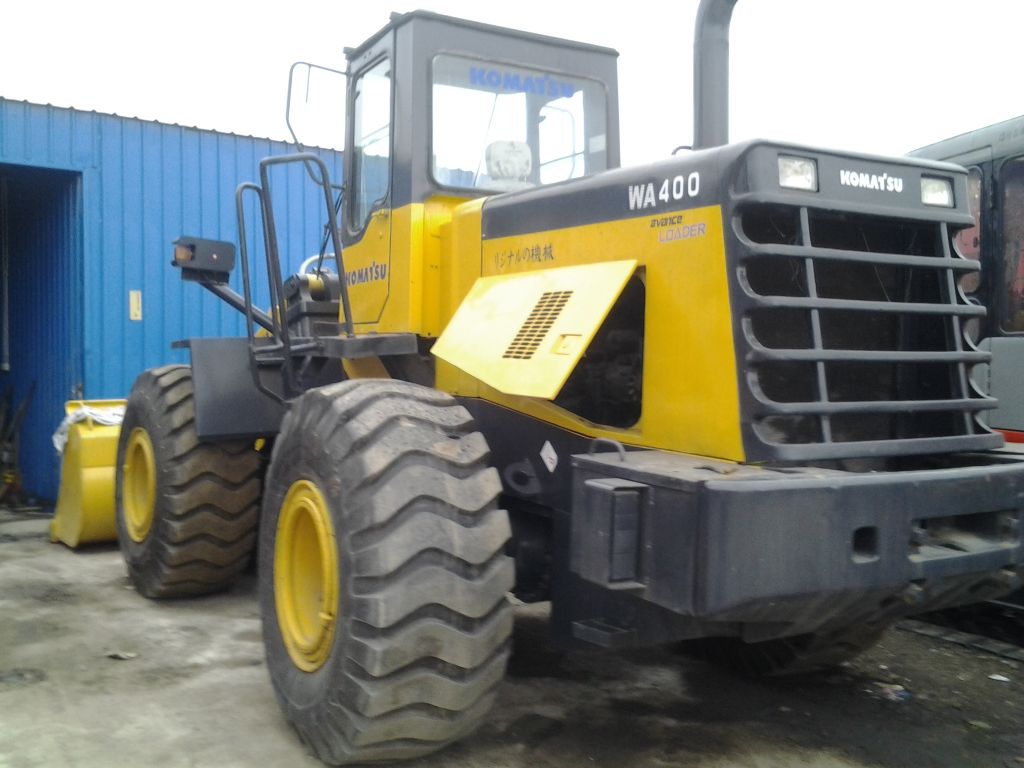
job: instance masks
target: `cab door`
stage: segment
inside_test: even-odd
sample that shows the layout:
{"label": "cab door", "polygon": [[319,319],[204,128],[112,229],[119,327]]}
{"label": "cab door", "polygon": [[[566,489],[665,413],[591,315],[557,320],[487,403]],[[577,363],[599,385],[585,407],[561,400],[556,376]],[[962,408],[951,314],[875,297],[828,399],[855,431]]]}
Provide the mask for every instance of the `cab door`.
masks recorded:
{"label": "cab door", "polygon": [[360,58],[351,77],[348,98],[348,139],[346,143],[346,198],[344,212],[344,269],[355,323],[363,326],[379,322],[390,292],[393,126],[393,54],[389,36]]}

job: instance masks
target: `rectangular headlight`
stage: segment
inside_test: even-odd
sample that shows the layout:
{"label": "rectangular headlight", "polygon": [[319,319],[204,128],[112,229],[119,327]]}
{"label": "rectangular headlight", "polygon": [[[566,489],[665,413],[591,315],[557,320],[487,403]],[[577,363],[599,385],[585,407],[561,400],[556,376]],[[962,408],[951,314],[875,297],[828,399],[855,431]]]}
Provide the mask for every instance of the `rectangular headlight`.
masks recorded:
{"label": "rectangular headlight", "polygon": [[954,204],[952,186],[952,182],[948,179],[924,176],[921,180],[921,200],[924,205],[953,208]]}
{"label": "rectangular headlight", "polygon": [[816,161],[814,159],[781,155],[778,157],[779,183],[781,187],[815,192],[818,190]]}

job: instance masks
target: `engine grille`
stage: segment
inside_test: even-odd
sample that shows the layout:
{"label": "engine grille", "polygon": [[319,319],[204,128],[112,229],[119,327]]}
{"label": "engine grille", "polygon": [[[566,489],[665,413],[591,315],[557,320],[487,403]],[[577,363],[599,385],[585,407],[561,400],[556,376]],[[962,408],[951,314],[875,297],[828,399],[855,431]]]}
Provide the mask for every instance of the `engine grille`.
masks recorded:
{"label": "engine grille", "polygon": [[732,222],[741,247],[737,270],[743,315],[741,320],[746,399],[751,406],[748,423],[761,449],[748,452],[748,458],[821,459],[922,453],[991,448],[999,441],[977,418],[982,409],[994,407],[994,400],[982,396],[970,382],[970,367],[990,359],[965,337],[962,326],[969,318],[986,314],[984,308],[965,301],[956,282],[978,266],[956,254],[947,223],[889,218],[760,202],[737,209]]}

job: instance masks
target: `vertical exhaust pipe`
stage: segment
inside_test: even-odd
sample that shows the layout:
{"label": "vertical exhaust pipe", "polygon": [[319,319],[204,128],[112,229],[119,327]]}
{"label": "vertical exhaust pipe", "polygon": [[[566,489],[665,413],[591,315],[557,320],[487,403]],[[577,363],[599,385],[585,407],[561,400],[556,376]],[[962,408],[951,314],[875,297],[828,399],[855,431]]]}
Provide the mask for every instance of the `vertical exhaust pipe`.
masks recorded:
{"label": "vertical exhaust pipe", "polygon": [[702,149],[728,144],[729,43],[729,28],[733,9],[737,0],[701,0],[696,17],[694,45],[694,128],[693,149]]}

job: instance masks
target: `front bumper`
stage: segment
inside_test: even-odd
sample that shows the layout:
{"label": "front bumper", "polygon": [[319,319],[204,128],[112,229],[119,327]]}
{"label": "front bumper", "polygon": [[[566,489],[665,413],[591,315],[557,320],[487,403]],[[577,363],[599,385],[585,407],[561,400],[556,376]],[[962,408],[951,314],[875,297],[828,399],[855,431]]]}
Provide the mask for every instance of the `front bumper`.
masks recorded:
{"label": "front bumper", "polygon": [[788,634],[857,621],[874,621],[997,596],[1019,585],[1024,565],[1022,509],[1024,505],[1024,457],[1002,452],[967,454],[939,460],[934,469],[862,473],[813,468],[766,468],[731,464],[654,451],[573,456],[573,502],[570,529],[570,570],[584,579],[700,622],[775,625]]}

